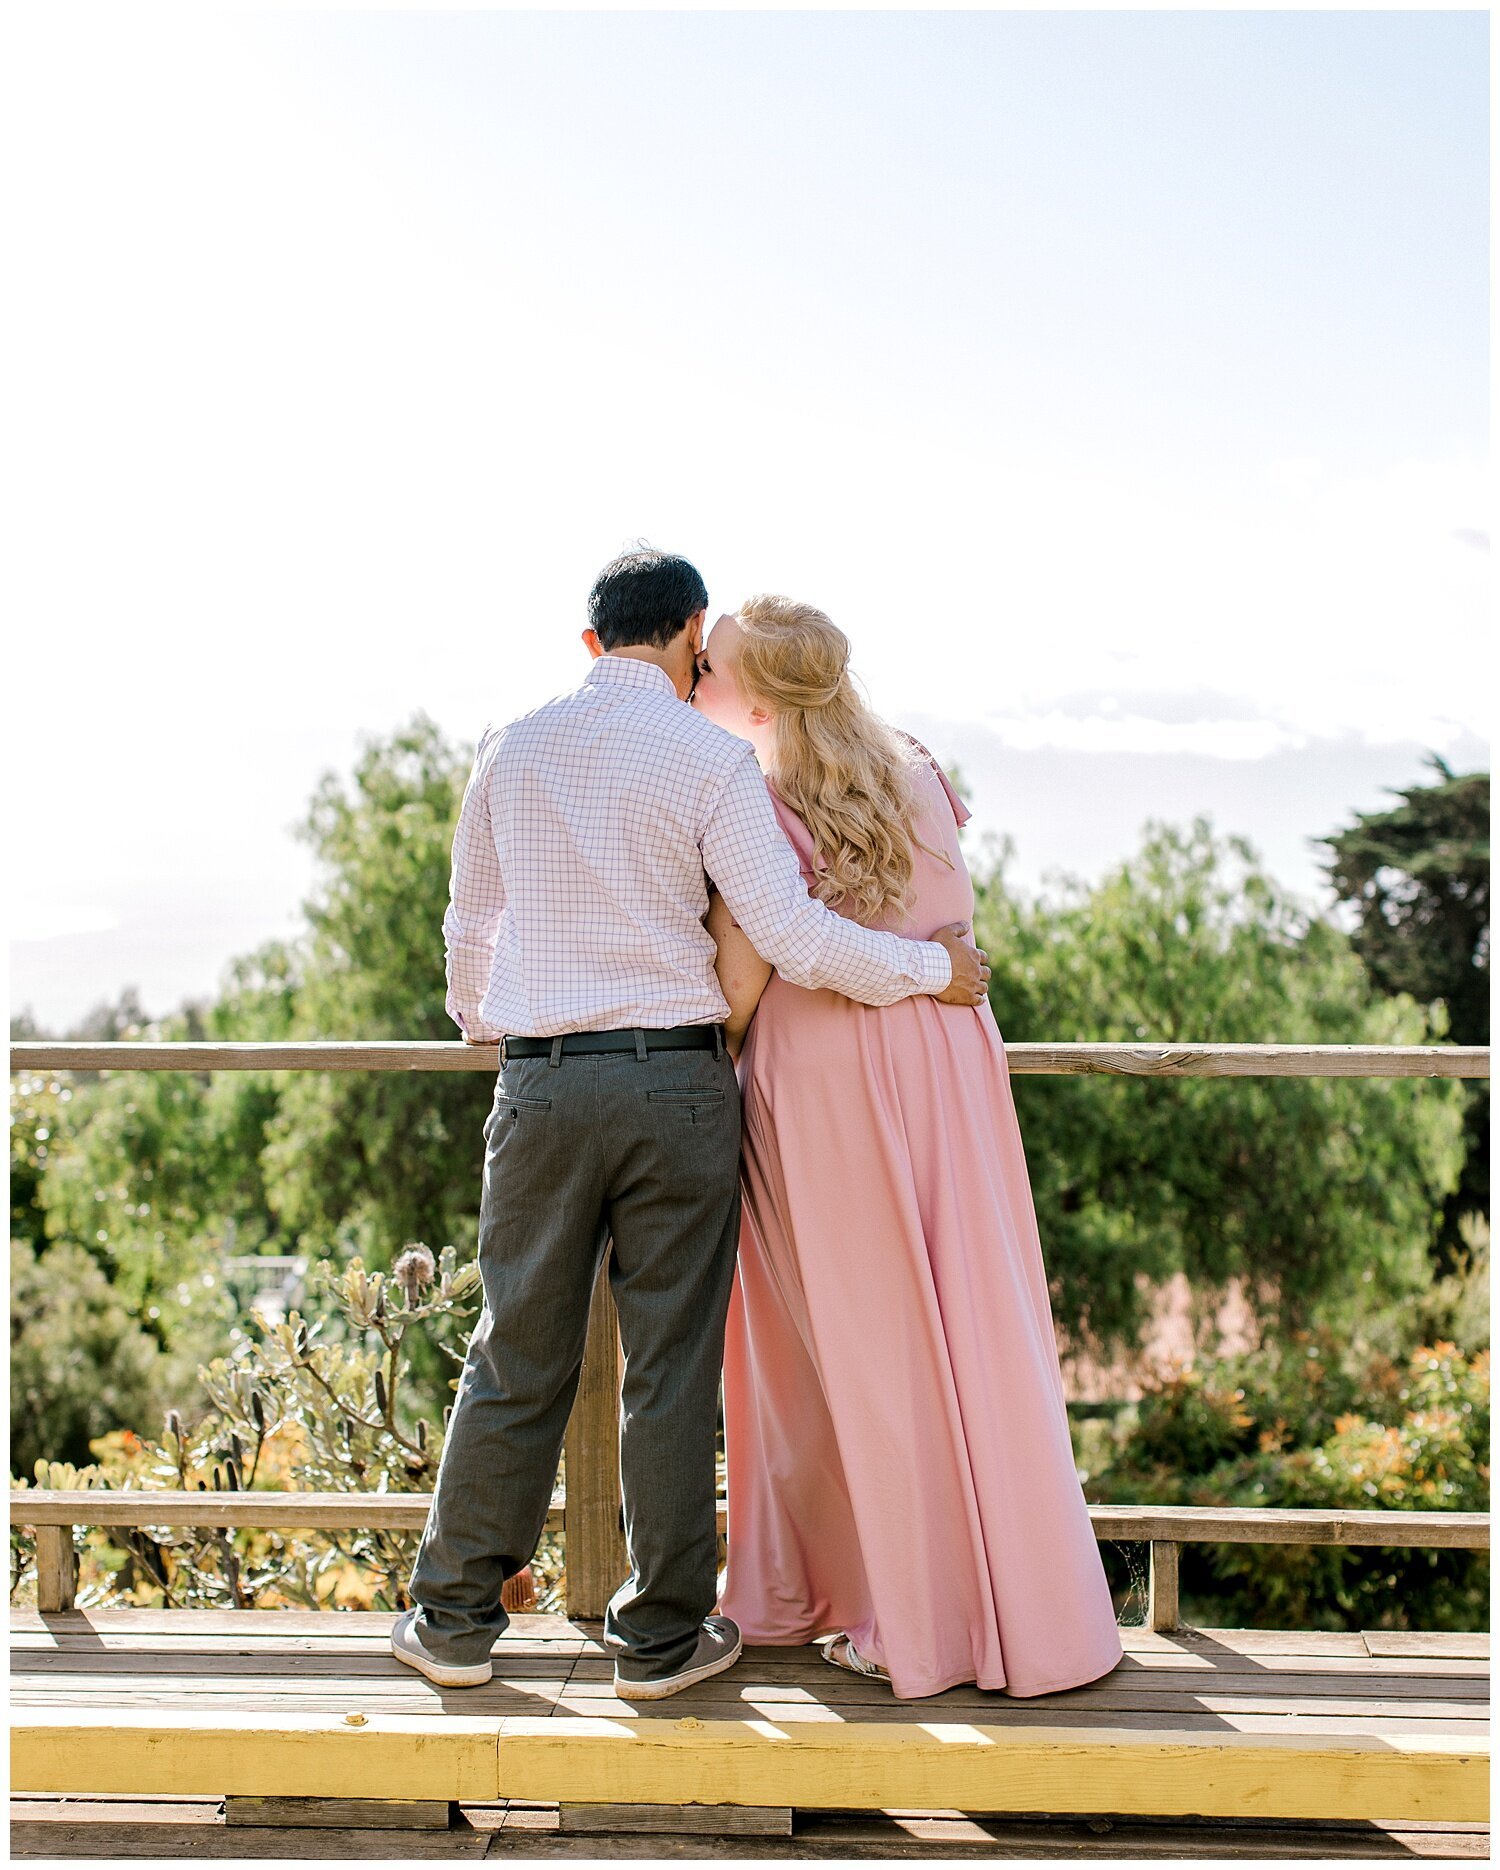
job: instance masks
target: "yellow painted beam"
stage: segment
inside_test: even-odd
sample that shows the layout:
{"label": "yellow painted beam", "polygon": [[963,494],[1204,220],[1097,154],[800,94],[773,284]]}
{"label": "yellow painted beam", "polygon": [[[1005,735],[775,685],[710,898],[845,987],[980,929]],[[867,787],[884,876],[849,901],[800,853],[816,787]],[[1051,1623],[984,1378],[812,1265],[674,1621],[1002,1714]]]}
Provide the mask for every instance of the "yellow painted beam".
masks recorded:
{"label": "yellow painted beam", "polygon": [[1457,1734],[1360,1741],[1290,1735],[989,1726],[939,1722],[776,1724],[769,1720],[406,1717],[375,1714],[356,1727],[338,1717],[120,1710],[98,1725],[71,1709],[24,1711],[13,1729],[12,1785],[23,1792],[494,1800],[500,1797],[569,1802],[1078,1812],[1302,1819],[1485,1822],[1488,1817],[1488,1750]]}
{"label": "yellow painted beam", "polygon": [[768,1720],[718,1722],[510,1717],[504,1721],[499,1750],[500,1797],[594,1803],[719,1803],[807,1808],[890,1808],[1480,1822],[1488,1817],[1488,1751],[1459,1736],[1361,1741],[1316,1737],[1034,1727],[1022,1729],[937,1722],[776,1724]]}
{"label": "yellow painted beam", "polygon": [[75,1706],[56,1710],[28,1709],[12,1723],[11,1778],[12,1789],[35,1793],[162,1794],[186,1797],[261,1796],[492,1801],[497,1798],[497,1720],[371,1714],[356,1726],[335,1715],[275,1715],[116,1709],[100,1720]]}

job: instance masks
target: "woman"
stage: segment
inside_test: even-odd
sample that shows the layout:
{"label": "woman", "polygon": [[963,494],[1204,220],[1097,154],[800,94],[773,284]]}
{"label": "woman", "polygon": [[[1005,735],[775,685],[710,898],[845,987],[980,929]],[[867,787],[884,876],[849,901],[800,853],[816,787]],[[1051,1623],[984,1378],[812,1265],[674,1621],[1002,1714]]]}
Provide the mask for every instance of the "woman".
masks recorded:
{"label": "woman", "polygon": [[[730,1549],[722,1605],[752,1644],[820,1644],[836,1666],[889,1680],[897,1698],[925,1697],[960,1683],[1032,1696],[1093,1681],[1120,1661],[1121,1641],[1073,1461],[1035,1219],[1000,1035],[990,1008],[949,1008],[923,996],[878,1009],[773,977],[716,896],[709,910],[743,1090],[743,1222],[724,1364]],[[918,937],[973,916],[973,894],[956,835],[968,813],[926,751],[884,725],[861,702],[848,672],[848,641],[819,610],[764,596],[715,624],[700,659],[695,706],[756,746],[780,821],[815,895],[867,925]]]}

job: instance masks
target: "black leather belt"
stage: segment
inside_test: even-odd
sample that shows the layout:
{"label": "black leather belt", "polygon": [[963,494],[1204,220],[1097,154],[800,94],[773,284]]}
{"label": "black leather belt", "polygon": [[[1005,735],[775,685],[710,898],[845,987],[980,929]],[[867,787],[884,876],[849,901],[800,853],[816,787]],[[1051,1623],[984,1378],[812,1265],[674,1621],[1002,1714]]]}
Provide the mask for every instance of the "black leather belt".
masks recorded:
{"label": "black leather belt", "polygon": [[502,1066],[511,1058],[548,1057],[556,1055],[631,1053],[643,1058],[652,1050],[709,1049],[721,1054],[724,1048],[722,1027],[714,1025],[694,1025],[663,1029],[628,1029],[565,1034],[555,1038],[506,1035],[499,1044]]}

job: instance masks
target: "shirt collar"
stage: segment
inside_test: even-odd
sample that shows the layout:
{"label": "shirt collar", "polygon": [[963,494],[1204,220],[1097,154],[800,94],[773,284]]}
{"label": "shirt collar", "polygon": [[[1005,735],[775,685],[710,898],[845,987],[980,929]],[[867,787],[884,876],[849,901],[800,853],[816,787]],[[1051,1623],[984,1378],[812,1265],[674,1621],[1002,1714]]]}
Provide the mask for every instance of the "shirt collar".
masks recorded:
{"label": "shirt collar", "polygon": [[679,700],[675,684],[660,666],[637,658],[605,654],[593,660],[585,682],[663,690]]}

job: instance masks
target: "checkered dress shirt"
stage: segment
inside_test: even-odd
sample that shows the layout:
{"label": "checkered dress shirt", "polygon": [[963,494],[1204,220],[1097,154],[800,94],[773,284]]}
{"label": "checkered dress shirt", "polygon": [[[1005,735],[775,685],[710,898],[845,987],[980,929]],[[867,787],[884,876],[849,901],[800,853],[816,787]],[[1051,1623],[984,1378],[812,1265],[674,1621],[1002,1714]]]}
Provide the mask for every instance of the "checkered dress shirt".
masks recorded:
{"label": "checkered dress shirt", "polygon": [[811,897],[779,825],[752,747],[683,703],[666,671],[641,659],[616,655],[596,659],[581,687],[482,737],[464,797],[453,848],[450,901],[444,920],[449,1013],[472,1039],[722,1022],[730,1014],[714,973],[716,946],[703,925],[709,876],[756,950],[794,985],[832,988],[867,1004],[884,1005],[916,993],[941,992],[952,976],[943,948],[862,928]]}

